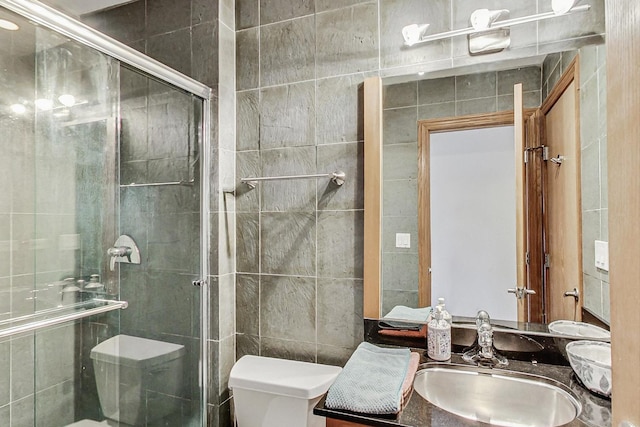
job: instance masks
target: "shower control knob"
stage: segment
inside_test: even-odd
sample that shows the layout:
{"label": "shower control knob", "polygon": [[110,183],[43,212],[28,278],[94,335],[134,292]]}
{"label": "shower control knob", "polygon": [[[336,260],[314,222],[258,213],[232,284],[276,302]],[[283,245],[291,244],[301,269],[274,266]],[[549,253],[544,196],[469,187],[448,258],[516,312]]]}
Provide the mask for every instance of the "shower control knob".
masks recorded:
{"label": "shower control knob", "polygon": [[205,280],[194,280],[193,282],[192,280],[192,285],[197,287],[201,287],[207,284]]}

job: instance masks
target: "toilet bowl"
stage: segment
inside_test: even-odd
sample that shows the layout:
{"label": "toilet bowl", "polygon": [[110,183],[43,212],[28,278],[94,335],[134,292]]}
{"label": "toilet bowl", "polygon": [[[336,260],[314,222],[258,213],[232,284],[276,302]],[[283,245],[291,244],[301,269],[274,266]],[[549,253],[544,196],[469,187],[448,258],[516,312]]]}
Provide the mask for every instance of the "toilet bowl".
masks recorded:
{"label": "toilet bowl", "polygon": [[186,352],[184,346],[148,339],[119,334],[95,346],[91,351],[99,400],[103,414],[108,419],[101,422],[89,420],[82,420],[67,427],[87,427],[111,425],[124,426],[141,426],[169,415],[178,409],[177,398],[182,386],[183,359]]}
{"label": "toilet bowl", "polygon": [[247,355],[236,362],[230,373],[229,386],[233,391],[235,414],[238,427],[321,427],[326,425],[325,418],[313,414],[314,407],[341,371],[340,367],[280,359]]}

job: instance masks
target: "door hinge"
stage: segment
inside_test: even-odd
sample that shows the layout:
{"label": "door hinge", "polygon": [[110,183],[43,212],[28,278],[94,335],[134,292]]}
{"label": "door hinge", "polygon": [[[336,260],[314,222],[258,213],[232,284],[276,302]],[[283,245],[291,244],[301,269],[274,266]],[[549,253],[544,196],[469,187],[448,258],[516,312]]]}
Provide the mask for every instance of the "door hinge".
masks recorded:
{"label": "door hinge", "polygon": [[526,260],[525,258],[526,265],[530,265],[530,254],[528,251],[526,254]]}
{"label": "door hinge", "polygon": [[550,267],[550,254],[546,253],[544,255],[544,268],[547,269]]}
{"label": "door hinge", "polygon": [[528,162],[529,155],[529,151],[530,150],[526,149],[524,151],[524,164],[527,164]]}
{"label": "door hinge", "polygon": [[543,146],[543,151],[542,156],[544,161],[548,161],[550,159],[549,154],[549,147],[547,146]]}

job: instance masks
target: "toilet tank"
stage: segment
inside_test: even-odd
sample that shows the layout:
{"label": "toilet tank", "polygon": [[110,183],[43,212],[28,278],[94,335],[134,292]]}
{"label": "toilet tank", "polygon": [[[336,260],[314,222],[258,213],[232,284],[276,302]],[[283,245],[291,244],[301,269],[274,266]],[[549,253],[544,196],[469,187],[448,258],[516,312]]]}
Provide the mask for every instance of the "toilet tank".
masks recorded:
{"label": "toilet tank", "polygon": [[125,335],[118,335],[99,344],[90,351],[95,371],[97,389],[102,410],[105,417],[115,421],[137,426],[162,418],[178,409],[178,397],[182,386],[183,359],[186,352],[184,346],[160,341]]}
{"label": "toilet tank", "polygon": [[342,369],[341,367],[288,360],[246,355],[236,362],[230,373],[229,386],[233,391],[236,420],[239,427],[314,427],[325,426],[325,419],[313,414],[313,408],[328,389]]}

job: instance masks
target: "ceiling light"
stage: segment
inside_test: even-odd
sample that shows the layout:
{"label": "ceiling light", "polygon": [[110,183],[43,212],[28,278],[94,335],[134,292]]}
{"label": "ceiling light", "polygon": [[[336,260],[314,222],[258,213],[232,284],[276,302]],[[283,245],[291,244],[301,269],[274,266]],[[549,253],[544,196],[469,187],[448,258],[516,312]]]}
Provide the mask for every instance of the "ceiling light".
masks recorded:
{"label": "ceiling light", "polygon": [[26,108],[25,105],[21,104],[14,104],[10,106],[11,111],[16,114],[23,114],[26,112]]}
{"label": "ceiling light", "polygon": [[410,24],[412,25],[405,26],[402,30],[402,34],[404,38],[406,45],[410,46],[421,41],[430,25],[431,24],[424,24],[420,25],[416,24]]}
{"label": "ceiling light", "polygon": [[471,15],[470,19],[471,25],[475,30],[480,31],[485,30],[490,28],[492,24],[498,20],[503,16],[509,14],[509,11],[505,9],[499,10],[479,9],[474,11]]}
{"label": "ceiling light", "polygon": [[59,102],[65,106],[67,107],[71,107],[76,104],[75,103],[75,98],[73,95],[69,94],[63,94],[58,97]]}
{"label": "ceiling light", "polygon": [[561,15],[566,13],[570,11],[574,7],[578,0],[552,0],[552,8],[553,12],[557,15]]}
{"label": "ceiling light", "polygon": [[53,101],[50,99],[42,98],[34,100],[34,103],[37,108],[44,111],[51,110],[53,107]]}
{"label": "ceiling light", "polygon": [[0,28],[7,30],[14,31],[18,30],[19,28],[19,26],[13,22],[4,19],[0,19]]}

